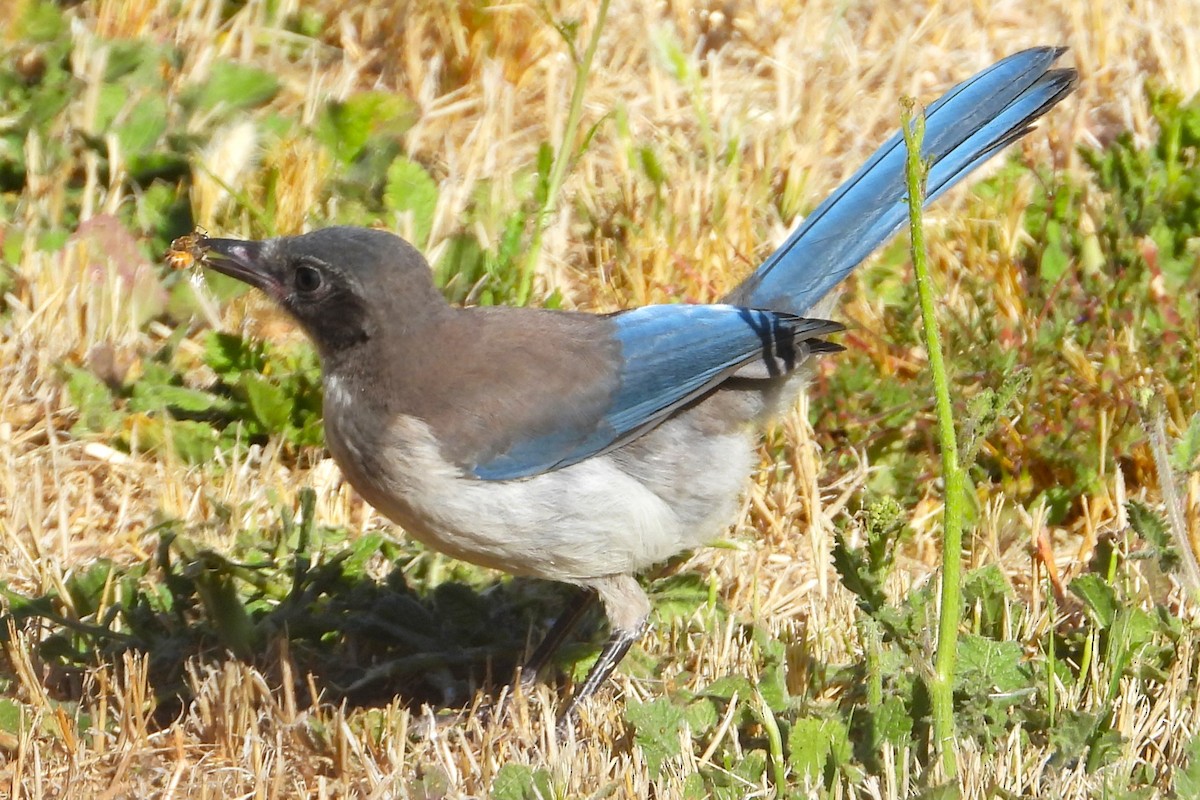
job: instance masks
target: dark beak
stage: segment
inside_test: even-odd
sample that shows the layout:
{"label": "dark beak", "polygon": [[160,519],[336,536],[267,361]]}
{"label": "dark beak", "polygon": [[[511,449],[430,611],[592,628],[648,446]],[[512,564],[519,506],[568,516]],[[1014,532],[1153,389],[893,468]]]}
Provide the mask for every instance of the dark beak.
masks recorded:
{"label": "dark beak", "polygon": [[205,238],[203,245],[204,251],[203,256],[204,262],[214,270],[249,284],[274,297],[280,297],[284,293],[282,282],[274,275],[270,265],[270,261],[266,256],[264,242],[233,239]]}

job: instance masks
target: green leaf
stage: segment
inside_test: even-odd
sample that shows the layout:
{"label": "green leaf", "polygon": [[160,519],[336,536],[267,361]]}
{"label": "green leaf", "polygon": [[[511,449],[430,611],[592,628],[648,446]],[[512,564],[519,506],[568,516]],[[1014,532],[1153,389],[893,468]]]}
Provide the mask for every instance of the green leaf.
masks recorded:
{"label": "green leaf", "polygon": [[468,234],[458,234],[443,245],[442,254],[434,270],[434,282],[443,290],[450,302],[460,304],[465,301],[480,279],[486,276],[487,255],[475,236]]}
{"label": "green leaf", "polygon": [[327,15],[320,10],[301,8],[290,16],[288,20],[288,29],[306,38],[315,39],[320,39],[328,23]]}
{"label": "green leaf", "polygon": [[1174,657],[1175,648],[1170,643],[1155,647],[1155,639],[1161,633],[1166,633],[1159,618],[1150,614],[1143,609],[1131,606],[1123,606],[1118,610],[1106,641],[1105,656],[1105,665],[1109,672],[1109,701],[1114,700],[1120,690],[1119,681],[1131,664],[1139,667],[1150,674],[1155,680],[1166,681],[1166,676],[1162,674],[1154,675],[1156,668],[1160,666],[1169,666]]}
{"label": "green leaf", "polygon": [[92,432],[103,433],[115,431],[119,425],[122,415],[115,408],[115,399],[109,387],[95,375],[86,369],[67,365],[65,369],[67,376],[67,391],[72,403],[79,410],[79,419],[73,427],[72,432],[77,435],[84,432]]}
{"label": "green leaf", "polygon": [[220,436],[217,430],[207,423],[189,420],[169,420],[161,428],[164,439],[169,439],[175,451],[187,464],[201,464],[211,461],[220,442]]}
{"label": "green leaf", "polygon": [[701,576],[694,573],[684,573],[671,576],[655,583],[651,589],[654,613],[657,619],[664,622],[683,622],[692,617],[697,609],[705,606],[709,598],[709,588],[706,580]]}
{"label": "green leaf", "polygon": [[128,88],[120,83],[105,83],[99,87],[97,94],[95,115],[92,133],[99,135],[110,129],[118,116],[129,100]]}
{"label": "green leaf", "polygon": [[[14,267],[20,263],[25,239],[25,231],[18,229],[7,229],[4,239],[0,246],[2,246],[2,258],[5,263]],[[4,160],[4,153],[0,149],[0,161]]]}
{"label": "green leaf", "polygon": [[113,564],[105,559],[74,575],[67,581],[66,589],[71,598],[75,613],[81,618],[91,616],[100,607],[105,590],[113,576],[114,568]]}
{"label": "green leaf", "polygon": [[534,771],[527,765],[508,763],[501,767],[493,781],[491,788],[492,800],[552,800],[555,796],[553,792],[549,773],[543,769]]}
{"label": "green leaf", "polygon": [[844,587],[856,595],[859,607],[868,614],[876,614],[887,606],[887,601],[883,583],[883,577],[871,569],[867,549],[850,549],[842,532],[838,531],[835,535],[835,542],[832,555],[834,565],[838,572]]}
{"label": "green leaf", "polygon": [[56,3],[48,0],[34,0],[24,4],[23,12],[17,19],[13,28],[6,32],[6,38],[11,42],[27,39],[33,42],[56,42],[67,35],[67,22],[63,12]]}
{"label": "green leaf", "polygon": [[787,688],[787,671],[786,644],[779,639],[773,637],[764,628],[755,628],[755,640],[760,650],[758,659],[760,663],[758,681],[755,686],[770,710],[776,713],[781,713],[790,705],[790,695]]}
{"label": "green leaf", "polygon": [[1123,755],[1125,751],[1124,745],[1125,740],[1118,730],[1108,727],[1097,730],[1089,744],[1086,768],[1088,773],[1094,773],[1115,761]]}
{"label": "green leaf", "polygon": [[225,559],[210,556],[206,558],[202,555],[194,566],[194,579],[196,591],[204,605],[207,613],[224,644],[240,657],[245,657],[254,651],[257,638],[253,619],[241,596],[233,573]]}
{"label": "green leaf", "polygon": [[805,718],[796,721],[792,726],[788,738],[788,763],[796,776],[807,776],[810,780],[823,781],[829,767],[839,765],[848,761],[852,750],[847,729],[844,723],[836,719]]}
{"label": "green leaf", "polygon": [[1067,709],[1060,714],[1055,726],[1049,730],[1050,742],[1060,760],[1068,761],[1082,756],[1098,728],[1103,715]]}
{"label": "green leaf", "polygon": [[700,698],[690,703],[685,709],[685,716],[687,723],[694,735],[701,736],[706,735],[714,729],[719,722],[720,716],[714,701],[707,698]]}
{"label": "green leaf", "polygon": [[267,433],[281,433],[286,431],[291,420],[291,402],[283,390],[256,372],[247,370],[242,373],[238,381],[238,386],[243,390],[255,417]]}
{"label": "green leaf", "polygon": [[703,774],[699,772],[694,772],[686,776],[683,787],[683,796],[684,800],[711,800],[712,795],[705,783]]}
{"label": "green leaf", "polygon": [[8,698],[0,698],[0,731],[15,737],[27,732],[30,727],[30,719],[24,707],[15,700]]}
{"label": "green leaf", "polygon": [[453,782],[445,769],[439,766],[427,766],[423,771],[410,796],[422,800],[440,800],[449,796],[452,790]]}
{"label": "green leaf", "polygon": [[950,782],[926,789],[913,797],[913,800],[957,800],[962,796],[960,788],[956,782]]}
{"label": "green leaf", "polygon": [[1200,457],[1200,412],[1192,416],[1187,429],[1176,443],[1171,456],[1171,465],[1177,472],[1191,472],[1197,468],[1197,461]]}
{"label": "green leaf", "polygon": [[666,184],[667,178],[667,173],[654,150],[649,146],[644,146],[637,149],[638,163],[655,188],[660,188]]}
{"label": "green leaf", "polygon": [[744,790],[746,786],[752,786],[760,784],[767,767],[768,760],[766,751],[761,749],[754,749],[745,753],[739,763],[734,767],[733,774],[742,780],[734,786],[738,791],[733,797],[745,798]]}
{"label": "green leaf", "polygon": [[156,95],[145,95],[140,97],[116,132],[124,155],[128,158],[140,158],[152,152],[157,146],[167,129],[167,103],[164,97]]}
{"label": "green leaf", "polygon": [[166,409],[188,415],[202,414],[221,409],[227,405],[225,400],[210,393],[188,387],[159,383],[155,383],[143,380],[135,385],[128,403],[129,410],[135,412],[152,412]]}
{"label": "green leaf", "polygon": [[1183,798],[1195,798],[1200,797],[1200,735],[1194,735],[1189,741],[1185,749],[1186,755],[1186,764],[1174,772],[1172,781],[1175,796]]}
{"label": "green leaf", "polygon": [[204,83],[189,90],[185,99],[204,111],[211,111],[219,109],[226,114],[264,104],[276,95],[280,88],[280,81],[273,72],[249,66],[223,61],[214,64],[208,78]]}
{"label": "green leaf", "polygon": [[166,81],[163,68],[166,63],[177,58],[177,52],[169,45],[146,40],[127,39],[129,40],[112,40],[107,43],[107,56],[105,64],[104,85],[101,91],[108,85],[121,83],[129,87],[157,87],[161,90]]}
{"label": "green leaf", "polygon": [[912,717],[903,697],[892,694],[884,697],[882,703],[876,708],[868,710],[871,715],[872,724],[871,728],[875,747],[887,742],[899,747],[911,740],[913,725]]}
{"label": "green leaf", "polygon": [[239,335],[214,331],[209,333],[204,339],[204,362],[219,375],[226,378],[233,376],[234,381],[244,370],[262,371],[265,365],[262,347],[247,340]]}
{"label": "green leaf", "polygon": [[1031,676],[1023,663],[1023,649],[1020,643],[1011,640],[997,641],[973,634],[965,633],[959,638],[958,661],[955,677],[956,689],[970,693],[1011,693],[1030,686]]}
{"label": "green leaf", "polygon": [[749,680],[741,675],[727,675],[714,681],[701,691],[700,695],[726,701],[732,700],[735,693],[743,702],[754,690]]}
{"label": "green leaf", "polygon": [[392,212],[412,214],[412,239],[420,245],[428,240],[437,206],[438,190],[436,183],[422,166],[402,155],[393,161],[388,170],[384,199],[385,206]]}
{"label": "green leaf", "polygon": [[995,638],[1002,638],[1007,601],[1011,594],[1011,588],[1001,569],[994,564],[968,572],[963,582],[963,594],[966,607],[979,616],[979,630]]}
{"label": "green leaf", "polygon": [[672,29],[664,26],[657,30],[657,34],[654,38],[655,52],[663,66],[668,70],[671,75],[682,83],[687,83],[690,77],[689,60],[683,44]]}
{"label": "green leaf", "polygon": [[969,412],[960,436],[960,460],[966,469],[975,466],[979,451],[983,443],[993,432],[999,419],[1007,413],[1018,395],[1023,395],[1033,376],[1032,370],[1022,367],[1008,373],[998,391],[988,388],[983,389],[970,402]]}
{"label": "green leaf", "polygon": [[357,158],[373,135],[399,136],[415,123],[418,111],[411,102],[395,93],[368,91],[353,96],[342,102],[335,102],[326,107],[317,124],[316,137],[323,144],[344,164],[348,164]]}
{"label": "green leaf", "polygon": [[679,732],[686,719],[684,711],[665,697],[661,697],[648,703],[632,703],[626,706],[626,720],[635,729],[635,741],[642,750],[649,768],[651,772],[658,773],[664,760],[681,754],[681,746]]}
{"label": "green leaf", "polygon": [[343,574],[349,577],[364,580],[370,579],[365,571],[366,565],[379,551],[385,540],[383,534],[376,532],[371,532],[356,538],[352,543],[348,555],[341,561]]}
{"label": "green leaf", "polygon": [[1063,244],[1063,237],[1061,225],[1057,220],[1048,220],[1044,232],[1045,244],[1040,263],[1040,278],[1047,283],[1055,283],[1067,270],[1070,263],[1070,258]]}
{"label": "green leaf", "polygon": [[1166,523],[1161,516],[1141,501],[1131,500],[1126,503],[1126,510],[1131,527],[1143,539],[1151,545],[1164,570],[1170,571],[1178,566],[1179,556]]}
{"label": "green leaf", "polygon": [[1103,628],[1108,629],[1112,624],[1119,606],[1115,591],[1102,577],[1090,572],[1075,579],[1069,585],[1070,590],[1088,606],[1098,624]]}

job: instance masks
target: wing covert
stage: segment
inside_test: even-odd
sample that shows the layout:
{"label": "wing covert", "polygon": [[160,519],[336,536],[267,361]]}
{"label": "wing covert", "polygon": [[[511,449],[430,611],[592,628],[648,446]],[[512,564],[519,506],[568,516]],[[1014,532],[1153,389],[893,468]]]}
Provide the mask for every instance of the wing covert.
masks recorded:
{"label": "wing covert", "polygon": [[613,314],[607,318],[612,324],[610,335],[619,348],[616,386],[599,417],[586,423],[568,418],[533,437],[517,440],[508,449],[471,469],[477,477],[489,480],[515,479],[565,467],[614,448],[655,426],[673,411],[711,389],[748,364],[756,362],[767,378],[789,374],[809,351],[801,343],[843,329],[835,322],[802,318],[783,313],[725,305],[653,305]]}

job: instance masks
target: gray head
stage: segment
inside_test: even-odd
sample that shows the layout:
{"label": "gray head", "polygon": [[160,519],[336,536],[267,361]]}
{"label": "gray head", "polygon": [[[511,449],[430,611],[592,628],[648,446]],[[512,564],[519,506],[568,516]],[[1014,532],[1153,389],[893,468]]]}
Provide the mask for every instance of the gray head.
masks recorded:
{"label": "gray head", "polygon": [[432,283],[431,271],[422,255],[406,241],[385,231],[353,227],[330,227],[299,236],[254,241],[206,238],[204,259],[211,268],[261,289],[286,309],[297,320],[317,346],[324,360],[333,360],[378,336],[385,329],[418,323],[445,306],[445,300]]}

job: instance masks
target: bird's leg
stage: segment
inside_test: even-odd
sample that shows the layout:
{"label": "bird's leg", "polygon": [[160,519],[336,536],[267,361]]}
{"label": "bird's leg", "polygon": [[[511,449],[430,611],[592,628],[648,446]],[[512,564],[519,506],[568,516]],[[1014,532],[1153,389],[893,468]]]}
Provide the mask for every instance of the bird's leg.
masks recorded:
{"label": "bird's leg", "polygon": [[571,725],[581,706],[608,679],[634,643],[640,639],[646,628],[650,610],[649,600],[631,575],[615,575],[589,582],[604,603],[612,629],[610,637],[583,683],[575,692],[557,721],[560,732]]}
{"label": "bird's leg", "polygon": [[582,685],[574,692],[567,706],[560,716],[558,722],[559,729],[563,729],[572,723],[581,706],[610,676],[633,644],[640,639],[646,626],[643,624],[640,628],[631,630],[614,630]]}
{"label": "bird's leg", "polygon": [[522,667],[520,677],[521,688],[527,690],[534,685],[540,672],[544,669],[557,651],[595,604],[597,597],[596,593],[590,589],[580,589],[563,613],[558,617],[539,645]]}

